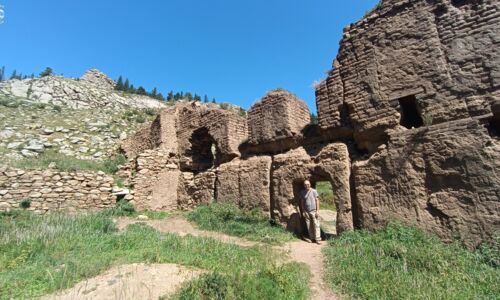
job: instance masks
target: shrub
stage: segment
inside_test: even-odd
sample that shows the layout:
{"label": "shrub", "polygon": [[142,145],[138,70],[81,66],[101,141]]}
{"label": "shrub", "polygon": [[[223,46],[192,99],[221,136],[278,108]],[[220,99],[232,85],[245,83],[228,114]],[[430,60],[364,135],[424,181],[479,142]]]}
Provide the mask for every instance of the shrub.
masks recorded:
{"label": "shrub", "polygon": [[58,112],[58,113],[62,111],[62,107],[58,105],[54,105],[52,108],[52,109],[54,112]]}
{"label": "shrub", "polygon": [[432,115],[428,114],[423,114],[422,117],[423,124],[428,127],[429,125],[430,127],[433,123],[433,119]]}
{"label": "shrub", "polygon": [[138,123],[143,123],[147,120],[146,119],[143,115],[138,115],[137,117],[136,115],[135,121]]}
{"label": "shrub", "polygon": [[31,199],[29,198],[25,198],[21,200],[19,205],[20,207],[21,208],[26,209],[30,207],[31,205]]}
{"label": "shrub", "polygon": [[111,211],[112,216],[113,215],[120,216],[132,216],[136,214],[136,211],[134,206],[129,202],[125,200],[120,200],[116,205]]}

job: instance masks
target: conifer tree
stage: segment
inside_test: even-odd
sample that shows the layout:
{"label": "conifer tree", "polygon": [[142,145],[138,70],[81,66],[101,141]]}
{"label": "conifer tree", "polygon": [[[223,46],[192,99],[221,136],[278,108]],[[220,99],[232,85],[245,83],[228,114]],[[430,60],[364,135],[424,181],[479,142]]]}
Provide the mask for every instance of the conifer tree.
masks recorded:
{"label": "conifer tree", "polygon": [[157,88],[155,87],[154,87],[151,93],[151,95],[154,99],[155,98],[158,96]]}
{"label": "conifer tree", "polygon": [[120,90],[120,91],[124,89],[124,85],[122,76],[120,75],[116,83],[115,90]]}
{"label": "conifer tree", "polygon": [[5,66],[2,66],[1,70],[0,68],[0,81],[4,81],[5,79]]}
{"label": "conifer tree", "polygon": [[173,91],[170,91],[167,96],[166,100],[168,101],[172,101],[174,100],[174,96]]}
{"label": "conifer tree", "polygon": [[10,79],[17,79],[17,71],[15,70],[14,69],[11,75]]}
{"label": "conifer tree", "polygon": [[208,103],[209,101],[208,96],[206,95],[204,95],[204,103]]}
{"label": "conifer tree", "polygon": [[49,67],[46,67],[46,69],[40,73],[40,77],[53,76],[54,74],[53,69]]}
{"label": "conifer tree", "polygon": [[125,91],[129,91],[130,89],[130,85],[128,77],[126,80],[125,78],[125,81],[123,85],[123,89],[121,90]]}
{"label": "conifer tree", "polygon": [[216,103],[216,99],[214,97],[212,100],[212,103]]}

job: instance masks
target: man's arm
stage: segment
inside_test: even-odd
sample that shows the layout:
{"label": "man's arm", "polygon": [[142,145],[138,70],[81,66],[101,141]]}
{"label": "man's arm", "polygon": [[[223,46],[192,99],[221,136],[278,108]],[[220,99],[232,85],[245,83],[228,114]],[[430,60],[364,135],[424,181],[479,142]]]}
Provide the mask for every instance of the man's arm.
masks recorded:
{"label": "man's arm", "polygon": [[318,194],[316,191],[316,217],[319,217],[320,203],[320,199]]}

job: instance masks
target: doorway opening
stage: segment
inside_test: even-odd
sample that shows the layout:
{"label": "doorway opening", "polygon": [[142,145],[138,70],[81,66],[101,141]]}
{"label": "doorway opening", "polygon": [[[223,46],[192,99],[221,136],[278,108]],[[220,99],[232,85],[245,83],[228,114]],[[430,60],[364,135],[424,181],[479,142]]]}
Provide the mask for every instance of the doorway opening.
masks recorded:
{"label": "doorway opening", "polygon": [[413,95],[409,95],[398,99],[400,110],[401,117],[400,120],[400,125],[401,125],[409,129],[416,128],[423,126],[423,121],[418,110],[417,105],[417,98]]}
{"label": "doorway opening", "polygon": [[192,169],[198,171],[204,171],[213,167],[218,163],[219,159],[219,152],[217,148],[216,142],[209,132],[207,128],[203,127],[194,131],[190,139],[191,147]]}

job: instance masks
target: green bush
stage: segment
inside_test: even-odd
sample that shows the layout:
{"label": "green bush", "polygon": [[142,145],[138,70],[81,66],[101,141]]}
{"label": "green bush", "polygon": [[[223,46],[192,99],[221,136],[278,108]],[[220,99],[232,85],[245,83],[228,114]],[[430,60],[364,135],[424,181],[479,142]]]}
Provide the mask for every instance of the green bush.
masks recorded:
{"label": "green bush", "polygon": [[294,237],[283,228],[275,225],[258,210],[244,210],[239,208],[232,204],[214,203],[208,206],[201,206],[190,212],[187,216],[188,220],[197,224],[200,228],[208,230],[219,231],[232,235],[246,238],[251,240],[274,244],[279,244],[290,240]]}
{"label": "green bush", "polygon": [[445,244],[436,238],[415,228],[406,226],[396,223],[391,223],[383,230],[373,233],[366,231],[358,231],[345,233],[337,239],[330,240],[329,245],[325,248],[326,278],[333,288],[353,297],[363,299],[497,299],[500,294],[500,268],[493,263],[499,260],[498,244],[494,247],[489,246],[484,248],[489,250],[470,252],[457,243]]}
{"label": "green bush", "polygon": [[136,211],[134,206],[129,202],[125,200],[120,200],[122,201],[117,202],[116,206],[110,211],[112,215],[119,216],[132,216],[136,215]]}
{"label": "green bush", "polygon": [[22,208],[25,209],[30,208],[31,204],[31,199],[29,198],[25,198],[21,200],[19,205],[21,209]]}
{"label": "green bush", "polygon": [[138,115],[137,117],[136,115],[135,121],[138,123],[143,123],[147,120],[146,119],[143,115]]}

